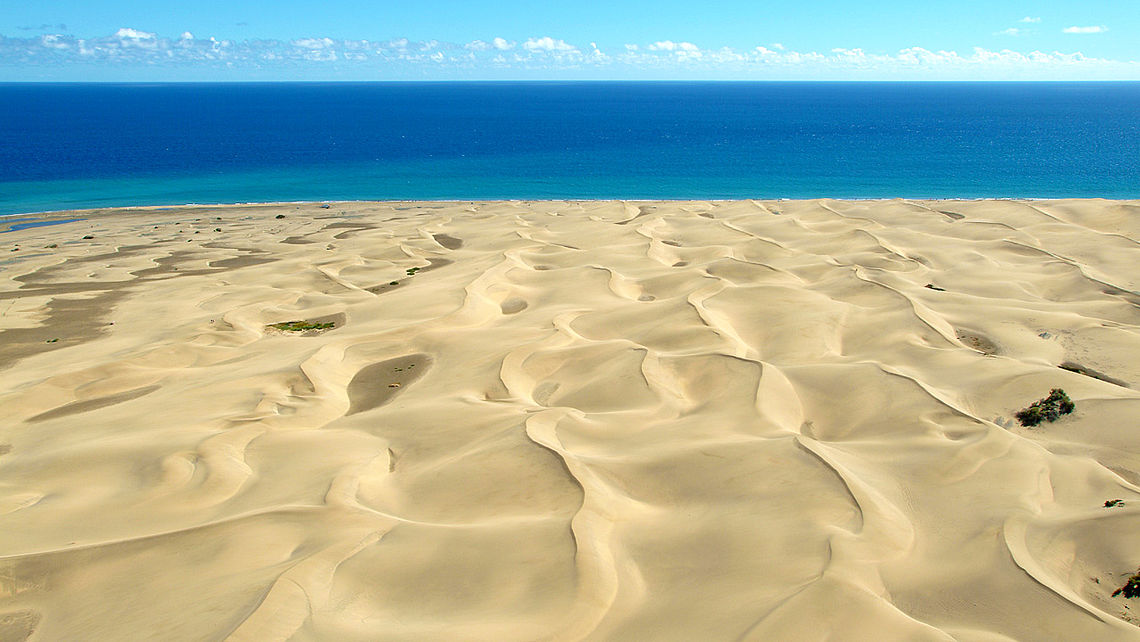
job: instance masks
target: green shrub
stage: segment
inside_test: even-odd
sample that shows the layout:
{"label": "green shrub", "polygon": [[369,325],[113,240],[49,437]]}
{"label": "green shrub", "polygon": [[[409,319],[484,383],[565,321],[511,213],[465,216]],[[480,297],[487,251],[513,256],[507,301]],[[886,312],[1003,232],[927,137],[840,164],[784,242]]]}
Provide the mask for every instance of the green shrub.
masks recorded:
{"label": "green shrub", "polygon": [[301,332],[311,330],[321,330],[335,327],[335,322],[324,322],[318,323],[302,321],[291,321],[281,323],[273,324],[269,327],[276,329],[289,332]]}
{"label": "green shrub", "polygon": [[1112,593],[1112,597],[1122,594],[1127,598],[1131,598],[1140,596],[1140,571],[1130,577],[1127,581],[1126,584]]}
{"label": "green shrub", "polygon": [[1046,398],[1033,402],[1030,406],[1017,412],[1015,416],[1023,426],[1037,426],[1043,421],[1055,422],[1061,415],[1072,413],[1076,406],[1062,389],[1052,389]]}

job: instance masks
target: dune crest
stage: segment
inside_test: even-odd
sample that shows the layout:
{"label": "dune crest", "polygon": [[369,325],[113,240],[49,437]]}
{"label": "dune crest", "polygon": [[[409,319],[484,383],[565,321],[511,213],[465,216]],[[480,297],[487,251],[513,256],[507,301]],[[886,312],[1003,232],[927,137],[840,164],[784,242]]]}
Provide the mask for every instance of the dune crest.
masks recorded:
{"label": "dune crest", "polygon": [[[1130,599],[1112,595],[1140,565],[1140,448],[1140,203],[1121,201],[819,201],[343,203],[125,209],[52,215],[70,222],[6,233],[0,312],[0,639],[611,639],[927,639],[931,640],[1140,639]],[[1013,413],[1061,387],[1076,404],[1074,413],[1035,427],[1019,426]]]}

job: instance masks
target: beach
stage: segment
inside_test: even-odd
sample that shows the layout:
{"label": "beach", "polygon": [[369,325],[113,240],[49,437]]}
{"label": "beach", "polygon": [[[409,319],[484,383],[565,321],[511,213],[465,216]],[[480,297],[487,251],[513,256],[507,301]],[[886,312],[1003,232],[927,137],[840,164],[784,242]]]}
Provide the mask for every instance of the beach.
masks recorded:
{"label": "beach", "polygon": [[[1140,200],[818,200],[344,202],[87,210],[18,217],[32,223],[70,222],[0,232],[0,639],[464,640],[1140,640],[1140,602],[1117,594],[1140,565]],[[1027,427],[1014,416],[1060,388],[1075,404],[1071,413]]]}

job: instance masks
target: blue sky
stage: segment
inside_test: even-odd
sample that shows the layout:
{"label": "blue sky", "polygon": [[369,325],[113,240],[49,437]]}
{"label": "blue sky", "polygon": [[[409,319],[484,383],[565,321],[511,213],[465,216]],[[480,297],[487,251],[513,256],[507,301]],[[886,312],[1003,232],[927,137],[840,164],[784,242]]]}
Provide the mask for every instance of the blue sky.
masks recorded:
{"label": "blue sky", "polygon": [[382,1],[216,0],[5,0],[0,7],[0,81],[49,80],[534,79],[1140,79],[1140,8],[1135,0],[1005,2],[969,0],[943,4],[910,0],[730,2],[585,0],[575,2],[418,0]]}

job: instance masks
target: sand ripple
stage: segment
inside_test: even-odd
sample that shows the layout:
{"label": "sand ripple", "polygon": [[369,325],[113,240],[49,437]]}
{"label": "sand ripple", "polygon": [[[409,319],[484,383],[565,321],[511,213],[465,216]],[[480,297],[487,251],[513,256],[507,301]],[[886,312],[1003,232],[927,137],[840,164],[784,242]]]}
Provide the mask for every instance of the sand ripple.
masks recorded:
{"label": "sand ripple", "polygon": [[[1134,433],[1140,400],[1140,205],[1108,201],[950,202],[820,200],[715,202],[370,203],[122,210],[7,235],[22,250],[6,257],[0,307],[0,639],[678,639],[928,639],[935,640],[1140,639],[1128,600],[1110,595],[1140,564],[1140,454]],[[1077,412],[1053,424],[1023,429],[1012,413],[1060,386],[1076,401]],[[297,319],[314,325],[304,332],[273,330],[269,325]]]}

